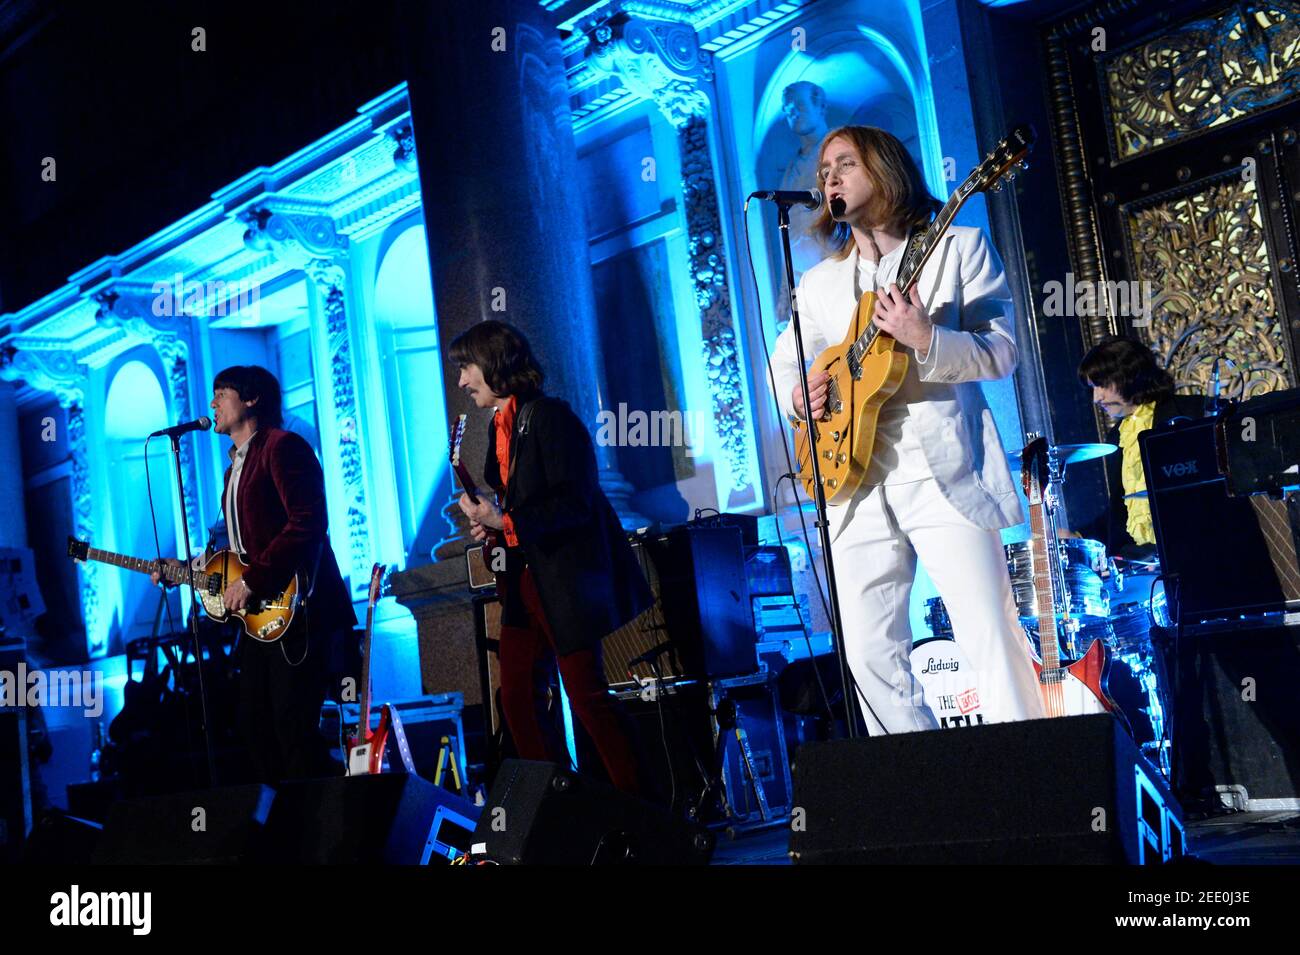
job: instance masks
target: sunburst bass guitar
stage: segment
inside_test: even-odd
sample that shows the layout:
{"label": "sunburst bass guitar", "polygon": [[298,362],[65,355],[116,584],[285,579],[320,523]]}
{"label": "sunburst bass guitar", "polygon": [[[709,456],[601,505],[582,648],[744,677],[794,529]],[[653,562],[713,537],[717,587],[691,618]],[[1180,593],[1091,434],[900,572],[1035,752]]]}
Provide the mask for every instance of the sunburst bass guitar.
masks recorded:
{"label": "sunburst bass guitar", "polygon": [[[280,639],[288,629],[309,590],[304,574],[295,574],[285,589],[278,594],[256,598],[252,604],[243,610],[228,612],[224,603],[224,591],[230,584],[242,578],[247,566],[234,551],[220,550],[207,559],[202,569],[193,571],[192,579],[199,600],[208,616],[220,622],[237,619],[248,636],[261,642],[270,643]],[[191,584],[191,571],[183,565],[160,564],[156,561],[122,555],[91,547],[88,543],[69,536],[67,555],[78,562],[94,561],[106,563],[144,574],[150,574],[157,570],[171,584]]]}

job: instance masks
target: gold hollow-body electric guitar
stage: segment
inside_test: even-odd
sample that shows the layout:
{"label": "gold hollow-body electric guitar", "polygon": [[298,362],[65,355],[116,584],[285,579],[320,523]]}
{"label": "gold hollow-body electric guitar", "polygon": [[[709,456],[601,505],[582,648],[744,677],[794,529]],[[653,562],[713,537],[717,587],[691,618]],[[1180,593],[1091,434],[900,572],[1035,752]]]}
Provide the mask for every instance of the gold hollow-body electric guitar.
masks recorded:
{"label": "gold hollow-body electric guitar", "polygon": [[[809,427],[805,420],[793,424],[800,481],[809,497],[816,499],[811,455],[816,454],[827,502],[850,496],[863,482],[872,456],[879,412],[884,403],[898,391],[907,372],[909,359],[904,351],[895,349],[896,339],[876,327],[873,320],[878,295],[873,290],[862,294],[844,341],[818,354],[808,373],[824,372],[829,376],[826,406],[822,417]],[[977,166],[949,198],[924,233],[915,232],[907,248],[895,282],[905,299],[920,277],[920,272],[967,198],[977,192],[1000,190],[1002,177],[1014,178],[1016,168],[1027,168],[1026,157],[1035,137],[1029,126],[1018,126]]]}
{"label": "gold hollow-body electric guitar", "polygon": [[[268,644],[279,639],[288,629],[308,589],[302,574],[296,574],[282,593],[267,597],[256,597],[254,606],[230,614],[224,606],[224,589],[242,577],[247,565],[232,551],[220,550],[207,559],[202,570],[194,570],[193,581],[199,600],[208,616],[221,622],[237,617],[248,637]],[[86,542],[68,537],[68,556],[79,562],[94,561],[107,563],[144,574],[150,574],[157,570],[171,584],[190,584],[190,570],[183,565],[159,565],[157,561],[127,556],[93,548]]]}

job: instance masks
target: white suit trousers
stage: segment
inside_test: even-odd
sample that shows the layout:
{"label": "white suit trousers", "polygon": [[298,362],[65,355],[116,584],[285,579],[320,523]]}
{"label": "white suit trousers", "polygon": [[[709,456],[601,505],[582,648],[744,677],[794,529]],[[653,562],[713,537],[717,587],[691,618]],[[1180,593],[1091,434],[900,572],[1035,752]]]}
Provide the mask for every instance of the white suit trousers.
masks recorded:
{"label": "white suit trousers", "polygon": [[918,557],[934,582],[952,622],[954,636],[975,672],[982,714],[990,722],[1042,718],[1044,714],[1026,638],[1019,623],[999,532],[973,525],[946,500],[934,478],[909,483],[877,486],[858,491],[832,544],[848,661],[859,690],[859,702],[870,735],[939,728],[909,663],[913,641],[908,608]]}

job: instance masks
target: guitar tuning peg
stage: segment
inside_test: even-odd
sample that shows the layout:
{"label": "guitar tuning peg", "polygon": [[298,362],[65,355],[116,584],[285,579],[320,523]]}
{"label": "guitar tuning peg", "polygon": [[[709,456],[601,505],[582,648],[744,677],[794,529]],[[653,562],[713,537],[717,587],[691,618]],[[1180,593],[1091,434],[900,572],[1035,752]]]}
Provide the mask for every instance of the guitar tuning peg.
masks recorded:
{"label": "guitar tuning peg", "polygon": [[1014,167],[1006,172],[1005,177],[1006,181],[1013,181],[1016,177],[1016,172]]}
{"label": "guitar tuning peg", "polygon": [[1027,160],[1023,158],[1016,163],[1016,164],[1020,170],[1024,171],[1029,169],[1029,164]]}
{"label": "guitar tuning peg", "polygon": [[996,180],[990,188],[992,192],[1001,192],[1003,184],[1001,180]]}

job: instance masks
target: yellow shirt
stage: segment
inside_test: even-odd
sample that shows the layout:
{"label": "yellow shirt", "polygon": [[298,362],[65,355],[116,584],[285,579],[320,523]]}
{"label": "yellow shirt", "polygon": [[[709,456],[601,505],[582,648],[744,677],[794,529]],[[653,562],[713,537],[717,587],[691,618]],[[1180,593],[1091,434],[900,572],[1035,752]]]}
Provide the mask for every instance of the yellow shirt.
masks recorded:
{"label": "yellow shirt", "polygon": [[1120,422],[1121,475],[1127,513],[1126,530],[1135,542],[1140,545],[1155,543],[1149,499],[1145,497],[1127,497],[1137,492],[1146,490],[1145,476],[1142,465],[1138,440],[1138,435],[1154,426],[1155,402],[1149,402],[1138,406],[1135,411]]}

